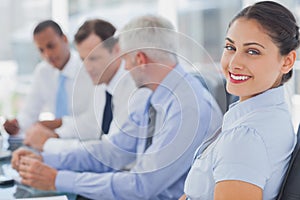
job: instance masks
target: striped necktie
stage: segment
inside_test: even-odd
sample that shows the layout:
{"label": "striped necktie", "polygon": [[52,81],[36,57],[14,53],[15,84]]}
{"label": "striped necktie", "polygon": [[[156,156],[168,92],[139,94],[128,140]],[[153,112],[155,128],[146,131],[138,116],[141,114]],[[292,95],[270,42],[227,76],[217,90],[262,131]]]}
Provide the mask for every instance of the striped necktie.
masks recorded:
{"label": "striped necktie", "polygon": [[149,118],[147,131],[147,135],[145,147],[144,152],[151,146],[153,138],[154,132],[155,134],[155,127],[156,115],[156,111],[152,105],[150,105],[149,110]]}
{"label": "striped necktie", "polygon": [[56,100],[55,117],[57,118],[61,118],[64,116],[69,114],[68,109],[68,100],[66,88],[65,89],[66,76],[60,73],[59,78],[59,82],[56,95]]}

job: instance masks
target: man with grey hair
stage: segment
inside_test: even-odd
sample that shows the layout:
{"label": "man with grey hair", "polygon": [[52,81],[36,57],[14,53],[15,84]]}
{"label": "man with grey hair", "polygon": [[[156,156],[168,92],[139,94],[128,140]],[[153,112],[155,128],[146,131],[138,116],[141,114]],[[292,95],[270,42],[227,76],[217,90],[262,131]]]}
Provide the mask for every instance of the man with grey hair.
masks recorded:
{"label": "man with grey hair", "polygon": [[[147,88],[151,91],[151,95],[146,102],[137,101],[135,112],[129,114],[129,118],[120,128],[120,133],[112,136],[98,144],[88,146],[87,151],[79,150],[56,155],[48,154],[37,155],[25,150],[19,150],[14,153],[12,160],[13,167],[18,170],[22,178],[22,183],[40,189],[76,193],[88,198],[95,199],[175,199],[183,195],[183,184],[192,161],[194,152],[204,139],[212,135],[221,125],[222,114],[216,102],[198,80],[183,70],[176,58],[176,33],[171,23],[161,17],[151,16],[144,16],[133,20],[126,25],[119,37],[123,57],[126,61],[126,69],[129,70],[138,88]],[[128,171],[122,170],[125,166],[135,160],[134,166]]]}

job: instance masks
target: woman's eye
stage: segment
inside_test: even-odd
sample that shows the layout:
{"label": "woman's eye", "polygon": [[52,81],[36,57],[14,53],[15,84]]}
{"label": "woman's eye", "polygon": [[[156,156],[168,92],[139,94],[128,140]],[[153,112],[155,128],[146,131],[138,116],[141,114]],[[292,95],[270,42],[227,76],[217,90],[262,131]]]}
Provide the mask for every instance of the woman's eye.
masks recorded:
{"label": "woman's eye", "polygon": [[259,55],[261,53],[257,50],[250,49],[249,51],[248,49],[248,53],[251,55]]}
{"label": "woman's eye", "polygon": [[225,47],[224,48],[229,51],[234,51],[235,49],[233,46],[229,45],[225,45]]}

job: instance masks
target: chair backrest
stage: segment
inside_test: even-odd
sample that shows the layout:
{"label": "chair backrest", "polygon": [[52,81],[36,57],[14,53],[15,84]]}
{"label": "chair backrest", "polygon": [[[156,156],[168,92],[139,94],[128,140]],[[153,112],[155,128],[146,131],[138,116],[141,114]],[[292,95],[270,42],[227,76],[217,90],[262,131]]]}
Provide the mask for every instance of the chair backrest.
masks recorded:
{"label": "chair backrest", "polygon": [[277,200],[300,200],[300,149],[300,123],[299,125],[297,135],[297,143],[292,155],[292,157],[284,180],[282,184],[280,192],[278,196]]}
{"label": "chair backrest", "polygon": [[207,70],[208,71],[201,71],[201,75],[200,73],[192,73],[202,84],[206,89],[210,92],[217,102],[223,114],[228,110],[230,104],[234,102],[239,98],[235,96],[230,94],[226,91],[226,79],[215,73]]}

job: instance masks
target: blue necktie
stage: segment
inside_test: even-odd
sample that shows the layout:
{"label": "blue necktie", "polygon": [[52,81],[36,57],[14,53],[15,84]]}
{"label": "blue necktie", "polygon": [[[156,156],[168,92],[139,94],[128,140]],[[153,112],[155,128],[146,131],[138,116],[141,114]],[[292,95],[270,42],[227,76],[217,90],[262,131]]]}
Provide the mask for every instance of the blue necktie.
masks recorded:
{"label": "blue necktie", "polygon": [[56,102],[55,117],[57,118],[61,118],[66,115],[68,115],[68,103],[67,92],[65,86],[66,76],[65,76],[62,74],[60,74],[59,77],[59,82],[56,95]]}
{"label": "blue necktie", "polygon": [[112,108],[112,95],[106,91],[106,101],[103,114],[102,123],[102,132],[103,134],[107,134],[109,131],[110,125],[113,117]]}

